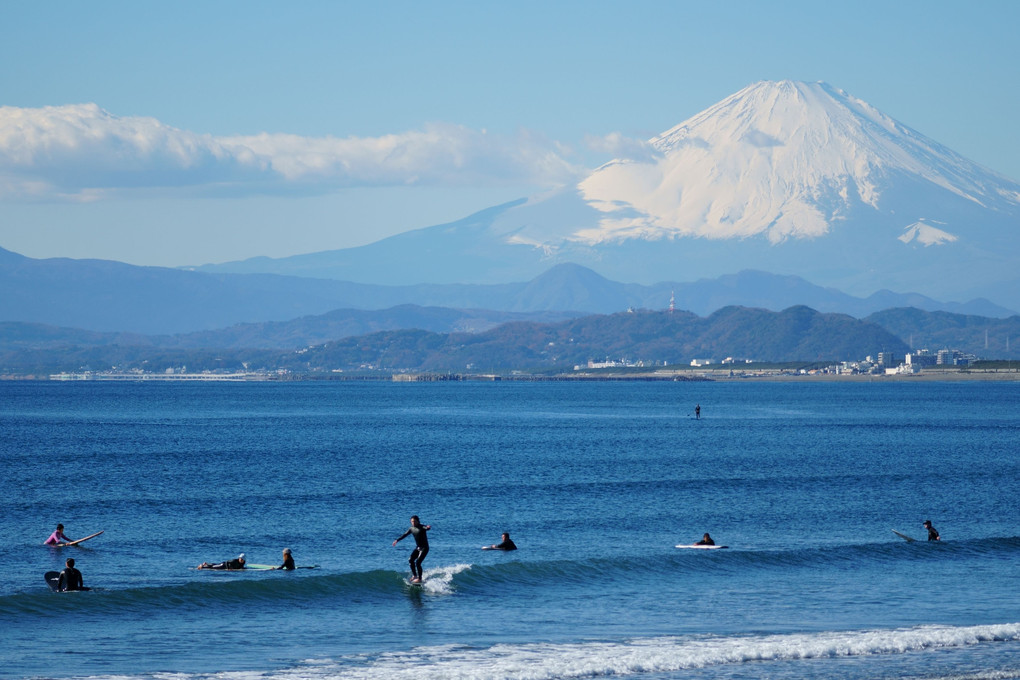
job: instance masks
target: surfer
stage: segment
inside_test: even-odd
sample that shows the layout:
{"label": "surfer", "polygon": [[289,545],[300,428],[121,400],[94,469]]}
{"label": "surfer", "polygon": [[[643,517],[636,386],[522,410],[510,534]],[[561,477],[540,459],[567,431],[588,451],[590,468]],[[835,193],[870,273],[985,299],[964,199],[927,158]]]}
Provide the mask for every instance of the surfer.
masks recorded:
{"label": "surfer", "polygon": [[695,413],[696,419],[700,419],[700,414],[701,410],[700,408],[700,404],[697,404],[695,408]]}
{"label": "surfer", "polygon": [[244,553],[241,553],[238,558],[214,564],[204,562],[196,567],[198,569],[226,570],[241,570],[245,568],[246,561]]}
{"label": "surfer", "polygon": [[57,590],[61,592],[72,591],[87,590],[83,584],[83,578],[81,572],[75,568],[75,560],[72,558],[68,558],[65,563],[65,568],[59,575]]}
{"label": "surfer", "polygon": [[43,544],[48,545],[57,545],[63,543],[69,543],[73,541],[65,536],[63,532],[64,526],[58,523],[56,529]]}
{"label": "surfer", "polygon": [[277,570],[294,570],[296,567],[290,548],[284,548],[282,552],[283,562],[280,566],[274,568]]}
{"label": "surfer", "polygon": [[501,542],[498,544],[494,544],[490,546],[484,546],[483,549],[488,550],[500,550],[509,551],[516,550],[517,548],[516,544],[512,541],[508,532],[501,533]]}
{"label": "surfer", "polygon": [[710,537],[709,533],[706,532],[701,540],[695,543],[694,545],[703,545],[714,546],[715,544],[714,540]]}
{"label": "surfer", "polygon": [[931,520],[925,520],[923,523],[923,527],[927,529],[928,533],[928,541],[940,541],[940,537],[939,533],[933,526]]}
{"label": "surfer", "polygon": [[411,583],[421,583],[422,579],[422,569],[421,565],[429,551],[429,545],[426,531],[431,529],[431,525],[422,525],[418,516],[415,515],[410,518],[410,528],[402,535],[393,541],[392,545],[395,547],[397,543],[409,535],[413,535],[416,545],[410,556],[409,561],[412,574]]}

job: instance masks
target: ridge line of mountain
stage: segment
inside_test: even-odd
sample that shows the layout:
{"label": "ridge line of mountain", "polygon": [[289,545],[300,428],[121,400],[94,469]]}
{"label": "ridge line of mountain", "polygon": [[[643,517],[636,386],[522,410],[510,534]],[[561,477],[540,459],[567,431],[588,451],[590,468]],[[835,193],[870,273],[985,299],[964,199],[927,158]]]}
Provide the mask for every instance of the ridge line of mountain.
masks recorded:
{"label": "ridge line of mountain", "polygon": [[433,284],[390,286],[266,274],[214,274],[155,267],[143,267],[105,260],[33,259],[0,248],[0,287],[6,294],[0,297],[0,321],[30,322],[95,331],[161,335],[221,329],[244,323],[282,322],[341,309],[382,310],[405,304],[523,314],[549,313],[570,314],[611,313],[631,308],[666,309],[672,296],[675,307],[704,315],[728,305],[782,309],[801,303],[823,312],[841,312],[859,318],[883,309],[907,306],[1004,318],[1016,312],[977,298],[967,303],[945,303],[920,295],[880,291],[862,299],[788,275],[783,276],[752,270],[686,283],[666,282],[650,285],[614,282],[588,268],[570,262],[555,266],[527,282],[500,284]]}
{"label": "ridge line of mountain", "polygon": [[[638,311],[576,317],[544,322],[521,318],[480,331],[389,328],[324,340],[320,334],[314,343],[287,324],[277,324],[281,338],[290,339],[290,347],[215,346],[216,333],[198,333],[183,337],[96,333],[13,322],[0,322],[0,375],[46,374],[64,371],[99,370],[144,370],[157,372],[186,366],[192,371],[238,370],[242,367],[310,373],[326,371],[375,370],[563,370],[573,362],[636,359],[654,365],[728,356],[766,361],[860,360],[883,351],[899,358],[912,349],[956,349],[988,359],[1020,358],[1020,343],[1009,338],[1020,339],[1020,314],[1004,320],[906,308],[885,310],[860,321],[844,314],[822,313],[800,304],[779,312],[736,306],[725,307],[703,318],[687,311]],[[459,319],[456,310],[424,309],[407,306],[399,312],[432,315],[438,325]],[[315,317],[295,321],[314,327]]]}

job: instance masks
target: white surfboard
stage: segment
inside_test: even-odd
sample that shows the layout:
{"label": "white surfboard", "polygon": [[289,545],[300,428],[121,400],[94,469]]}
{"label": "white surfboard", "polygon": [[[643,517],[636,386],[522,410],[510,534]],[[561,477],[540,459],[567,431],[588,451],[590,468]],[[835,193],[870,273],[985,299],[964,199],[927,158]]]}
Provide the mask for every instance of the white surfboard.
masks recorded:
{"label": "white surfboard", "polygon": [[707,550],[716,549],[725,549],[729,547],[724,545],[708,545],[686,544],[679,544],[674,547],[680,549],[703,549]]}
{"label": "white surfboard", "polygon": [[902,538],[908,542],[914,542],[918,539],[913,538],[896,530],[892,530],[893,533]]}
{"label": "white surfboard", "polygon": [[103,530],[93,534],[77,540],[63,543],[52,544],[52,547],[64,547],[75,546],[98,536],[104,533],[105,530]]}

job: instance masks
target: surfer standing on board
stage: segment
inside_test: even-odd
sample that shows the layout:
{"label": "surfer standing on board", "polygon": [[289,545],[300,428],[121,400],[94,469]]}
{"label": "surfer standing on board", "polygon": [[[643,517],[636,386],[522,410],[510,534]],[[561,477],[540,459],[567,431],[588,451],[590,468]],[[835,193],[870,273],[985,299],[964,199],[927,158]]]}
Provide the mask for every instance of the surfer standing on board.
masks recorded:
{"label": "surfer standing on board", "polygon": [[696,419],[700,419],[700,414],[701,410],[700,405],[699,403],[695,408],[695,415]]}
{"label": "surfer standing on board", "polygon": [[64,525],[58,524],[55,530],[44,543],[46,545],[57,545],[61,543],[68,543],[73,542],[63,534]]}
{"label": "surfer standing on board", "polygon": [[928,532],[928,541],[940,541],[940,536],[937,530],[933,526],[930,520],[925,520],[923,524],[924,528],[926,528]]}
{"label": "surfer standing on board", "polygon": [[410,556],[409,561],[412,574],[411,583],[421,583],[422,579],[422,569],[421,565],[429,551],[429,545],[426,531],[431,529],[431,525],[422,525],[418,516],[416,515],[410,517],[411,527],[391,544],[395,547],[397,543],[409,535],[413,535],[416,545]]}

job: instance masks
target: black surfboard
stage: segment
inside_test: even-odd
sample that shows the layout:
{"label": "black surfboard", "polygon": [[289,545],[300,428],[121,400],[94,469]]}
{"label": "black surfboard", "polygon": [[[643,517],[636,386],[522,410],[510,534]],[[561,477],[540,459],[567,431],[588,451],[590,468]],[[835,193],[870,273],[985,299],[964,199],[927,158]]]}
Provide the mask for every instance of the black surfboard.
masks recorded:
{"label": "black surfboard", "polygon": [[[68,592],[59,590],[59,582],[60,572],[51,571],[45,573],[44,576],[45,581],[52,591],[57,592]],[[79,590],[84,591],[92,590],[88,587],[84,587]]]}

